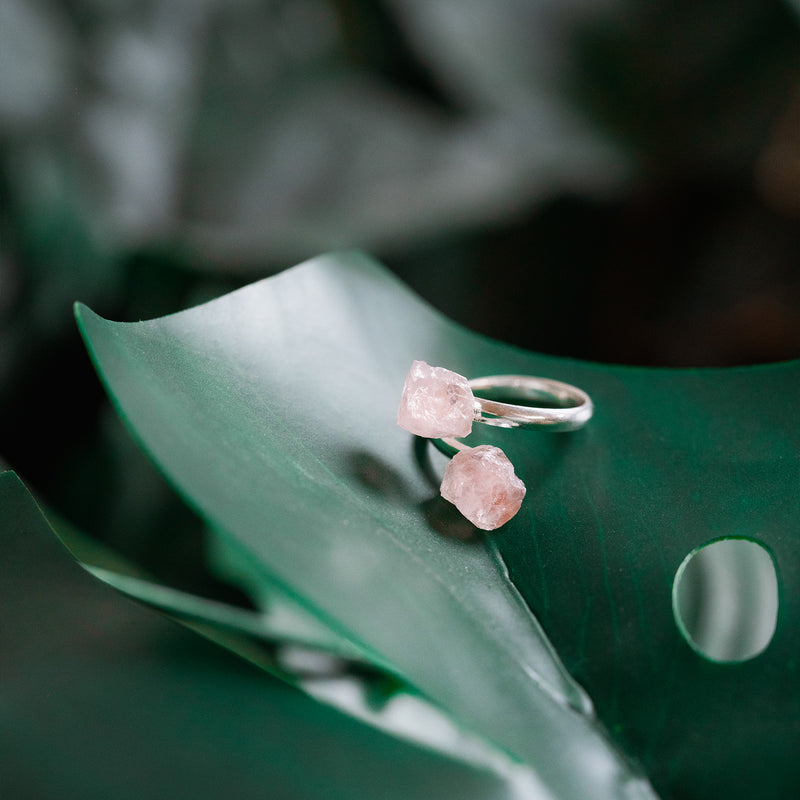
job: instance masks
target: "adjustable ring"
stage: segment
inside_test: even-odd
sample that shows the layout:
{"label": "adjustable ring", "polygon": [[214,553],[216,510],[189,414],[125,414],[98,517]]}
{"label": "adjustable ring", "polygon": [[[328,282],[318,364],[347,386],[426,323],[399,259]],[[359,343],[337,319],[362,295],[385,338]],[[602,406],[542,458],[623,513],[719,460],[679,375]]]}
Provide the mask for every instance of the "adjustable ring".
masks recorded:
{"label": "adjustable ring", "polygon": [[[422,361],[414,361],[406,379],[396,422],[411,433],[430,439],[452,458],[446,469],[441,488],[441,495],[456,506],[466,518],[482,530],[493,530],[503,525],[519,511],[527,489],[503,451],[491,445],[471,447],[457,440],[470,434],[473,422],[507,428],[536,428],[552,432],[573,431],[583,426],[593,415],[593,404],[586,392],[572,385],[546,378],[521,375],[498,375],[470,380],[445,368],[433,367]],[[503,401],[475,396],[474,392],[502,395]],[[529,401],[548,405],[510,404],[506,399]]]}

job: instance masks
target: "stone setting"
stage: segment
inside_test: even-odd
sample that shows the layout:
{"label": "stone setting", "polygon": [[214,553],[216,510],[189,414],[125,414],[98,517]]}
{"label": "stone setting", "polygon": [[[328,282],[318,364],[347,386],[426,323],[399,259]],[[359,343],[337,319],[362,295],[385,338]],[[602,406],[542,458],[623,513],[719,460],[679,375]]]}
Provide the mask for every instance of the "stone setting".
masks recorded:
{"label": "stone setting", "polygon": [[483,530],[495,530],[510,520],[519,510],[527,490],[522,480],[516,476],[512,464],[501,449],[490,445],[473,447],[458,451],[447,466],[441,488],[442,497],[454,504],[463,515],[477,527]]}
{"label": "stone setting", "polygon": [[470,434],[475,416],[475,400],[467,378],[442,367],[433,367],[422,361],[414,361],[406,379],[397,416],[397,424],[412,433],[425,438],[465,437]]}

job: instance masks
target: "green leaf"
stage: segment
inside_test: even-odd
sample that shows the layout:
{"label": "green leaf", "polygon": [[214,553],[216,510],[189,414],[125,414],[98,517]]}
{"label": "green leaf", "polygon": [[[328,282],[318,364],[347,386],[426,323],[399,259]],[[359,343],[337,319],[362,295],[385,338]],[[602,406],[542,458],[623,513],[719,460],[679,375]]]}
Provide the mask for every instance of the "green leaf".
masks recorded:
{"label": "green leaf", "polygon": [[[55,519],[54,525],[62,542],[83,567],[97,578],[132,598],[164,612],[184,624],[209,623],[215,630],[232,631],[283,645],[290,645],[322,651],[339,658],[360,662],[364,661],[359,651],[324,625],[265,575],[250,567],[248,589],[258,580],[256,599],[259,609],[254,611],[203,597],[167,586],[157,581],[143,570],[104,545],[76,530],[63,519]],[[243,567],[234,568],[229,565],[234,560],[233,548],[229,543],[223,553],[229,563],[221,573],[233,583]],[[218,543],[213,550],[214,565],[218,566],[223,551]]]}
{"label": "green leaf", "polygon": [[[570,673],[589,691],[604,725],[624,751],[642,764],[664,797],[779,798],[794,784],[800,707],[794,634],[800,593],[796,538],[799,437],[791,402],[800,378],[800,363],[734,370],[653,370],[585,364],[520,352],[461,330],[422,304],[384,271],[361,255],[328,256],[195,309],[148,323],[111,324],[82,309],[80,320],[99,369],[123,415],[168,476],[219,531],[250,553],[251,563],[280,583],[335,633],[383,668],[393,671],[463,722],[535,768],[547,789],[559,797],[610,797],[649,791],[609,749],[589,715],[585,696],[564,670],[514,587],[537,615]],[[437,534],[449,522],[409,438],[393,424],[400,385],[413,357],[444,365],[470,376],[523,372],[559,378],[586,388],[595,400],[596,416],[583,431],[562,435],[479,428],[472,439],[501,444],[530,488],[522,513],[494,536],[470,544]],[[673,615],[673,582],[688,554],[714,539],[746,538],[763,544],[776,564],[780,602],[774,638],[762,654],[738,663],[713,663],[687,642]]]}
{"label": "green leaf", "polygon": [[279,800],[457,797],[504,800],[517,796],[506,782],[491,773],[392,738],[318,703],[219,648],[118,595],[91,578],[65,553],[32,498],[13,472],[0,473],[0,717],[0,788],[3,797],[138,800],[143,797],[217,798],[224,794],[239,798],[275,798]]}
{"label": "green leaf", "polygon": [[527,357],[464,332],[441,319],[374,263],[359,255],[323,257],[190,311],[139,324],[107,323],[84,307],[78,309],[79,322],[94,359],[120,411],[165,473],[215,528],[236,540],[256,563],[373,663],[395,674],[474,731],[534,768],[543,784],[555,797],[649,797],[648,787],[611,748],[593,718],[587,697],[566,673],[508,576],[492,545],[455,541],[431,530],[446,521],[435,491],[413,454],[411,440],[394,422],[400,386],[411,359],[417,357],[474,375],[521,365]]}

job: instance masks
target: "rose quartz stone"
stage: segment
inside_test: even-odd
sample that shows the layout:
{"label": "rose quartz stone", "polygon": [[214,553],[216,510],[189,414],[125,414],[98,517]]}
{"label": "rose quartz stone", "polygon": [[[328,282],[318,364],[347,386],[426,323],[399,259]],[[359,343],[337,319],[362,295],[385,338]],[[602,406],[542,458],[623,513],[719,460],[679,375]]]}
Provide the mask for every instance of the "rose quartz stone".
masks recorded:
{"label": "rose quartz stone", "polygon": [[526,492],[525,484],[515,475],[513,466],[502,450],[493,446],[483,445],[459,451],[448,464],[441,487],[441,495],[456,506],[461,513],[478,528],[485,530],[493,530],[503,525],[518,512]]}
{"label": "rose quartz stone", "polygon": [[428,438],[465,437],[471,432],[474,415],[474,397],[467,379],[456,373],[441,367],[432,367],[423,361],[414,361],[405,382],[397,418],[397,424],[416,435]]}

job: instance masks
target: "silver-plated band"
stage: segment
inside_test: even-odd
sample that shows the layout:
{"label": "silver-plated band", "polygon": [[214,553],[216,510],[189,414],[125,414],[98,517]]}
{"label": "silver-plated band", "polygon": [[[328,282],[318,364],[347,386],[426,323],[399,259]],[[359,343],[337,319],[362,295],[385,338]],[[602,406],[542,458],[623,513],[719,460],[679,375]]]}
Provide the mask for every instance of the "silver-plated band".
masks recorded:
{"label": "silver-plated band", "polygon": [[[500,375],[473,379],[468,382],[475,395],[475,421],[494,426],[508,428],[534,428],[551,432],[566,432],[580,429],[593,415],[593,403],[588,394],[575,386],[551,379],[521,375]],[[491,400],[477,395],[500,393],[506,399],[527,401],[525,405]],[[530,402],[548,404],[544,406],[530,405]]]}

